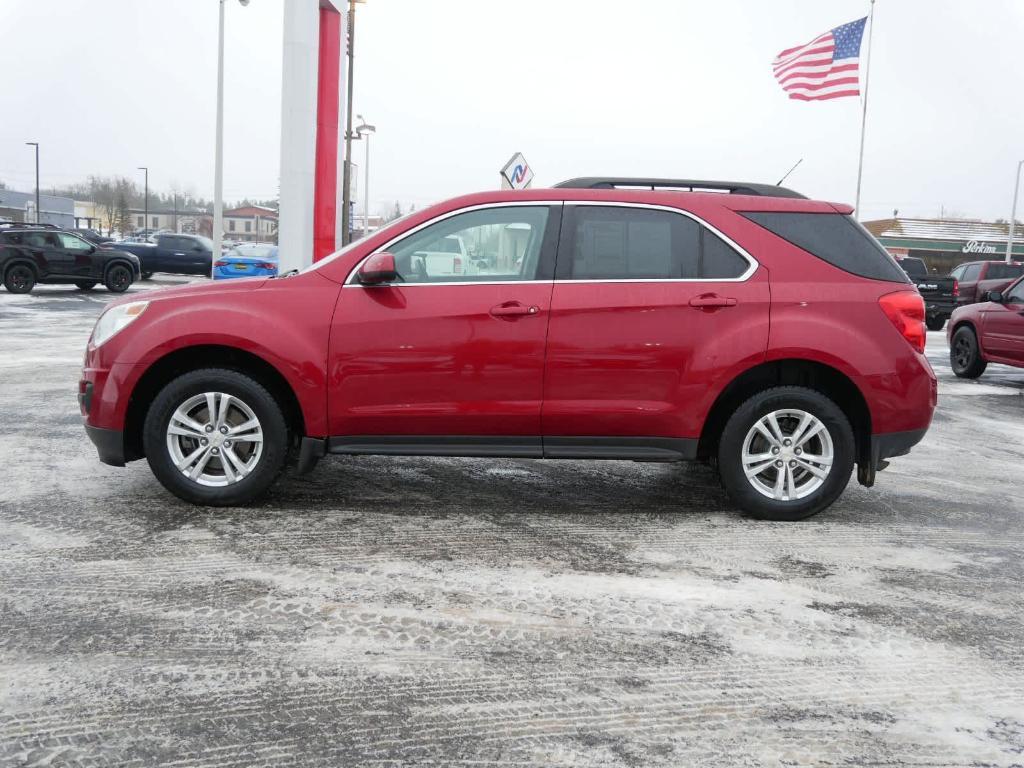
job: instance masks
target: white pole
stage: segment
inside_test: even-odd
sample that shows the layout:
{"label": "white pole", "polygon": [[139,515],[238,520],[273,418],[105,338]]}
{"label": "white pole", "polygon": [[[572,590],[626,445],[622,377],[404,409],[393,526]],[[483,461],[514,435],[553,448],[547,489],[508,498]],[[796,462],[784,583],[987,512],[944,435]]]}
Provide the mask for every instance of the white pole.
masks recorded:
{"label": "white pole", "polygon": [[213,275],[214,266],[221,255],[223,236],[223,90],[224,68],[224,28],[225,0],[220,0],[219,5],[218,69],[217,74],[216,134],[215,167],[214,216],[212,237],[213,241],[213,249],[211,263],[211,279]]}
{"label": "white pole", "polygon": [[858,220],[861,218],[860,204],[864,149],[864,145],[869,86],[871,58],[871,46],[873,31],[873,19],[875,0],[871,0],[871,8],[869,16],[869,22],[867,60],[865,67],[864,90],[864,96],[862,108],[862,119],[859,156],[857,182],[855,202],[855,214]]}
{"label": "white pole", "polygon": [[1015,229],[1015,220],[1017,208],[1021,169],[1024,164],[1024,160],[1021,160],[1018,164],[1016,173],[1014,191],[1012,211],[1010,219],[1008,237],[1005,260],[1009,264],[1012,260],[1012,252]]}
{"label": "white pole", "polygon": [[370,141],[370,134],[368,131],[365,135],[365,141],[364,186],[364,220],[363,235],[364,239],[368,235],[369,229],[368,217],[369,195],[368,187],[369,179],[369,163]]}

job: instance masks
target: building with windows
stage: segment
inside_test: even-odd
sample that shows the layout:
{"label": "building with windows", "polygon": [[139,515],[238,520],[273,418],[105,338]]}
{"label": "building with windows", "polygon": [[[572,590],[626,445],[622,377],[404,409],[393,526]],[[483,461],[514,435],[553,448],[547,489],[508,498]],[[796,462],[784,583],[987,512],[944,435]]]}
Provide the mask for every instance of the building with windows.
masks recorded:
{"label": "building with windows", "polygon": [[[899,258],[911,256],[921,258],[934,274],[947,274],[961,263],[982,260],[1001,260],[1005,258],[1009,229],[1008,222],[987,222],[978,220],[902,218],[861,222],[890,253]],[[1024,260],[1024,225],[1017,223],[1012,253],[1015,260]]]}
{"label": "building with windows", "polygon": [[276,242],[277,235],[278,213],[276,209],[264,206],[250,205],[227,210],[223,212],[224,230],[224,238],[230,240],[260,242]]}
{"label": "building with windows", "polygon": [[75,203],[73,199],[44,194],[40,195],[41,216],[36,219],[36,197],[34,192],[21,192],[8,189],[0,189],[0,221],[29,222],[40,222],[70,228],[75,226]]}

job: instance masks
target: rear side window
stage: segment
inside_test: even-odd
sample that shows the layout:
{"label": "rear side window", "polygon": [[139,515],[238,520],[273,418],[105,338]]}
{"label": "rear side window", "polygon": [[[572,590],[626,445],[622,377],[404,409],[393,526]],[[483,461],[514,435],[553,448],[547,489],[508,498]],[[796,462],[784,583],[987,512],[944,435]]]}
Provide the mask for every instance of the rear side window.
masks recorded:
{"label": "rear side window", "polygon": [[741,277],[749,268],[749,262],[715,234],[688,216],[667,211],[616,206],[575,206],[563,228],[563,240],[559,250],[557,279],[595,280],[729,279]]}
{"label": "rear side window", "polygon": [[1021,276],[1024,272],[1024,266],[1002,263],[990,263],[986,275],[986,279],[1010,279]]}
{"label": "rear side window", "polygon": [[979,280],[982,268],[982,264],[976,263],[967,265],[964,270],[963,275],[960,279],[966,282]]}
{"label": "rear side window", "polygon": [[849,216],[836,213],[769,212],[747,212],[742,215],[796,246],[846,272],[870,279],[909,283],[908,278],[889,253],[857,222]]}

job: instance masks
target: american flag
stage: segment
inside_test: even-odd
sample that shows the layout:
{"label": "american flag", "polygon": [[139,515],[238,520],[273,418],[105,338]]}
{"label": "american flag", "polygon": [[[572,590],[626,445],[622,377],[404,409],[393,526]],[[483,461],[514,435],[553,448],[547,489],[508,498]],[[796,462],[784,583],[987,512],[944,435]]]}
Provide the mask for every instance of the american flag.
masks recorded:
{"label": "american flag", "polygon": [[833,28],[805,45],[783,50],[773,62],[774,76],[791,99],[808,101],[831,99],[859,95],[859,66],[861,42],[867,17]]}

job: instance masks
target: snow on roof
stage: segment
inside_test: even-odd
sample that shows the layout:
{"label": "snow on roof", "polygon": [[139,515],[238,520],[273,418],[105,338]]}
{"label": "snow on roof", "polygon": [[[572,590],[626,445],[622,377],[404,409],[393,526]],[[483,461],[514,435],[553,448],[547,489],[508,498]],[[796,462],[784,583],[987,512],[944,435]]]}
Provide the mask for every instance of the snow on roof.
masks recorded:
{"label": "snow on roof", "polygon": [[[862,223],[875,237],[938,240],[965,241],[975,240],[1005,242],[1008,238],[1008,222],[987,222],[979,220],[952,219],[891,218]],[[1015,240],[1024,235],[1024,227],[1018,224],[1015,231]]]}

